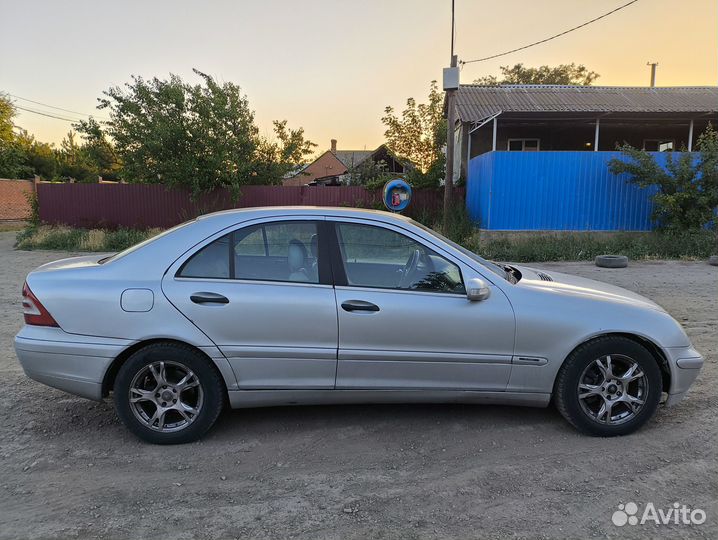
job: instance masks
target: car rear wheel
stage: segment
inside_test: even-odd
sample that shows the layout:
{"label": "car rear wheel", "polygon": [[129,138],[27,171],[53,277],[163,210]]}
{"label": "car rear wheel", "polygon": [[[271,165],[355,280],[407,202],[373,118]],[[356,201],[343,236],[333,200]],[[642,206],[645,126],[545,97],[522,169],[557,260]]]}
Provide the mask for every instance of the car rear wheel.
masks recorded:
{"label": "car rear wheel", "polygon": [[188,346],[176,343],[155,343],[136,351],[120,368],[114,384],[114,398],[117,414],[130,431],[147,442],[158,444],[175,444],[195,441],[208,431],[218,418],[223,406],[224,387],[220,375],[202,354]]}
{"label": "car rear wheel", "polygon": [[597,436],[612,436],[629,434],[640,428],[655,414],[662,392],[662,377],[656,360],[647,349],[630,339],[617,336],[610,336],[597,339],[580,346],[566,359],[557,378],[555,392],[555,401],[558,409],[565,418],[580,431]]}

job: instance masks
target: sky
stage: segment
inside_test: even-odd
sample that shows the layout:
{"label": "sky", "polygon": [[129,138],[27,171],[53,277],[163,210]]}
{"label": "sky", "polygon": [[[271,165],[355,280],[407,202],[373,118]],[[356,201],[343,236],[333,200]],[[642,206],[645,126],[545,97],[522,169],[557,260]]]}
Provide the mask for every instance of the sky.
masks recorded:
{"label": "sky", "polygon": [[[104,89],[130,81],[130,75],[166,78],[171,72],[196,83],[192,68],[240,85],[255,112],[261,132],[270,134],[273,120],[287,119],[291,127],[303,127],[308,138],[318,144],[318,152],[328,148],[332,137],[338,140],[338,149],[373,149],[383,142],[384,128],[380,120],[387,104],[401,111],[408,97],[425,98],[431,79],[439,80],[450,55],[450,0],[166,0],[80,1],[0,0],[0,92],[87,114],[107,115],[94,109]],[[495,60],[463,66],[460,82],[467,83],[482,75],[499,74],[499,66],[521,62],[529,66],[581,63],[602,76],[593,84],[643,86],[649,83],[648,61],[657,62],[657,86],[718,84],[718,0],[642,0],[587,27],[543,45]],[[627,2],[623,0],[456,0],[456,52],[462,61],[507,51],[573,27]],[[20,111],[15,123],[44,141],[58,143],[71,127],[68,122]],[[76,114],[49,109],[17,99],[16,105],[77,118]]]}

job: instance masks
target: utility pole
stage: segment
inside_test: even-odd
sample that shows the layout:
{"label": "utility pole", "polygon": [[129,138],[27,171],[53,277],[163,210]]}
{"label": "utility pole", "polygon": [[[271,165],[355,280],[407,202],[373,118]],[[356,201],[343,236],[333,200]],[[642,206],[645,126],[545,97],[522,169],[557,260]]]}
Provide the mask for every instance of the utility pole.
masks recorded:
{"label": "utility pole", "polygon": [[443,232],[447,234],[449,222],[449,215],[453,190],[454,160],[454,147],[456,114],[455,109],[455,93],[458,88],[459,82],[459,71],[457,65],[457,57],[454,53],[455,8],[455,0],[452,0],[451,15],[451,47],[450,68],[444,68],[443,79],[443,87],[446,93],[447,103],[447,133],[446,152],[445,183],[443,213]]}
{"label": "utility pole", "polygon": [[651,66],[650,87],[655,87],[656,73],[656,68],[658,64],[657,62],[647,62],[647,65]]}

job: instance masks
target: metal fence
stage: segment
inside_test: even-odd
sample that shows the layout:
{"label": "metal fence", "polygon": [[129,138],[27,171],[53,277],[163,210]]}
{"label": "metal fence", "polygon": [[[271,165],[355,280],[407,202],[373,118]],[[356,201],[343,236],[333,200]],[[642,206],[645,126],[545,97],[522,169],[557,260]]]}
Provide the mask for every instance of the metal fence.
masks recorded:
{"label": "metal fence", "polygon": [[[160,227],[167,228],[202,214],[220,210],[264,206],[293,206],[297,205],[375,208],[383,208],[381,201],[381,190],[368,190],[362,187],[336,186],[247,186],[242,188],[240,196],[235,200],[228,190],[220,189],[193,199],[188,191],[177,189],[169,189],[159,184],[80,184],[38,183],[37,188],[40,220],[49,224],[63,224],[75,227],[138,228]],[[436,216],[440,213],[443,199],[443,189],[415,189],[411,207],[404,213],[412,217]],[[458,187],[455,196],[463,202],[464,190]]]}
{"label": "metal fence", "polygon": [[[622,156],[622,152],[584,152],[562,151],[520,152],[497,151],[483,154],[472,159],[470,163],[466,197],[467,208],[472,219],[480,228],[488,230],[638,231],[652,230],[655,226],[651,218],[653,206],[651,198],[656,188],[643,189],[628,181],[628,174],[614,175],[609,171],[608,162],[613,158]],[[665,166],[666,153],[655,153],[658,163]]]}

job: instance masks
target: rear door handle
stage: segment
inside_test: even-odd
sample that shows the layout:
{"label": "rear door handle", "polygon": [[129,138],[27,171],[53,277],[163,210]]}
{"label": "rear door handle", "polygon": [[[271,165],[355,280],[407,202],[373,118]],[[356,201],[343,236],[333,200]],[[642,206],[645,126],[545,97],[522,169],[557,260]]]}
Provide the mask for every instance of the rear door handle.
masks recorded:
{"label": "rear door handle", "polygon": [[341,306],[344,310],[349,312],[354,311],[364,311],[375,312],[380,311],[380,308],[376,305],[370,302],[359,300],[349,300],[342,303]]}
{"label": "rear door handle", "polygon": [[229,299],[221,294],[209,292],[198,292],[191,295],[190,298],[191,301],[197,304],[205,304],[209,303],[224,304],[229,304]]}

